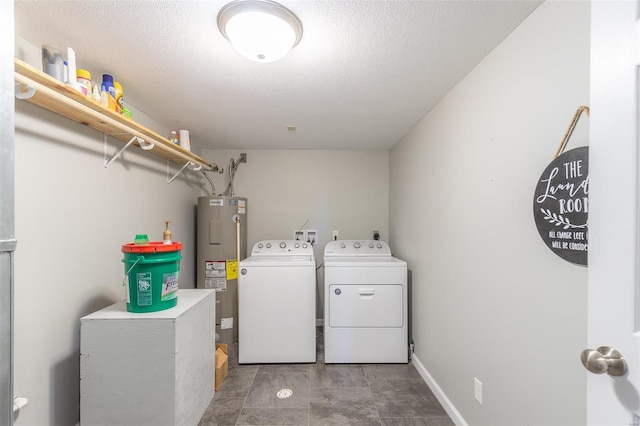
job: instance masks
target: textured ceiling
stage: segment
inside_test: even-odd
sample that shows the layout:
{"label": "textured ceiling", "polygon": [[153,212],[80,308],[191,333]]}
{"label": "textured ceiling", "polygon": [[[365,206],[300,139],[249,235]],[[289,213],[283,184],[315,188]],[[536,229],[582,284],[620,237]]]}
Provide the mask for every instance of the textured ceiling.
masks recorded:
{"label": "textured ceiling", "polygon": [[38,46],[45,43],[63,48],[74,47],[79,67],[89,69],[98,81],[103,72],[111,73],[123,85],[125,101],[172,129],[190,129],[193,145],[205,148],[236,149],[388,149],[396,142],[542,2],[537,0],[488,1],[332,0],[280,0],[303,22],[304,32],[301,42],[281,61],[265,64],[250,62],[235,52],[217,29],[216,14],[227,1],[15,1],[15,23],[17,35]]}

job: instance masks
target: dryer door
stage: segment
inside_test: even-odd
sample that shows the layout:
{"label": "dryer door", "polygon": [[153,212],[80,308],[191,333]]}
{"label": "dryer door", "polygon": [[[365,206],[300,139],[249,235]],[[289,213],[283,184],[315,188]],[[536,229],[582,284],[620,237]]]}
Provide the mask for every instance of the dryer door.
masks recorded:
{"label": "dryer door", "polygon": [[329,326],[336,327],[391,328],[402,327],[404,315],[403,286],[399,284],[330,284],[329,289]]}

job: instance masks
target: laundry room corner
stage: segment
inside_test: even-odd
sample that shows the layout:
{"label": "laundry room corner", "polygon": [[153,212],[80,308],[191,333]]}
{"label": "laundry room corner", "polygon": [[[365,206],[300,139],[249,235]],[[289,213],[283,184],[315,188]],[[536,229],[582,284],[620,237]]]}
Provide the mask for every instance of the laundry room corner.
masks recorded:
{"label": "laundry room corner", "polygon": [[[335,231],[339,231],[339,239],[373,239],[373,231],[377,229],[382,240],[389,238],[388,200],[389,194],[388,167],[389,152],[385,150],[322,150],[204,150],[202,154],[207,158],[211,158],[227,171],[230,159],[238,159],[241,153],[247,153],[247,162],[240,165],[235,173],[233,184],[235,195],[248,198],[251,208],[251,218],[248,223],[248,245],[249,250],[257,241],[276,238],[294,239],[294,230],[316,230],[318,238],[313,244],[317,265],[316,277],[317,291],[316,319],[323,320],[323,285],[324,281],[323,250]],[[217,193],[223,192],[229,183],[229,173],[210,174]]]}
{"label": "laundry room corner", "polygon": [[640,424],[640,387],[633,374],[639,351],[632,308],[635,269],[637,215],[638,61],[631,63],[640,1],[591,0],[215,0],[115,1],[21,0],[5,6],[12,47],[0,97],[9,116],[2,121],[9,178],[4,180],[4,228],[13,228],[3,247],[11,263],[4,278],[3,354],[0,389],[9,394],[0,410],[0,426],[183,425],[339,425],[350,424],[466,426],[599,425],[616,408],[615,424]]}
{"label": "laundry room corner", "polygon": [[[502,42],[390,151],[390,244],[410,266],[415,357],[433,389],[439,389],[441,400],[458,423],[502,425],[523,424],[586,424],[586,378],[579,354],[586,346],[587,268],[562,260],[547,248],[537,232],[532,207],[537,181],[557,149],[578,106],[589,104],[590,2],[546,1]],[[568,149],[589,145],[587,117],[575,129]],[[556,355],[553,362],[543,361],[550,352]]]}

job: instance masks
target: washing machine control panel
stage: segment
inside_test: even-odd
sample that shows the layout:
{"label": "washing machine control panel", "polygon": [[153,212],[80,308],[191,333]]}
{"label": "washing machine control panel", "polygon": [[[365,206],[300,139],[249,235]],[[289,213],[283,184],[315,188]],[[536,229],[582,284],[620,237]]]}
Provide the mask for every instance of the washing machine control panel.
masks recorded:
{"label": "washing machine control panel", "polygon": [[265,240],[254,244],[251,254],[251,256],[276,256],[280,255],[303,256],[313,256],[313,248],[311,244],[306,242],[295,240]]}
{"label": "washing machine control panel", "polygon": [[338,240],[334,241],[330,241],[325,247],[324,254],[330,256],[391,256],[391,252],[389,246],[385,242],[378,240]]}

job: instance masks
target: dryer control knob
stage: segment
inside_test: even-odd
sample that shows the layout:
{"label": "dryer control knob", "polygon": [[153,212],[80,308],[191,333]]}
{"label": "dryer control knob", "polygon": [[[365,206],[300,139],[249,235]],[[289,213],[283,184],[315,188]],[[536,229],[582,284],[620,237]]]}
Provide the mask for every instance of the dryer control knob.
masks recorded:
{"label": "dryer control knob", "polygon": [[259,249],[263,248],[263,244],[261,243],[259,243],[258,246],[258,248],[261,248]]}
{"label": "dryer control knob", "polygon": [[286,248],[286,244],[285,242],[281,242],[279,245],[281,249],[282,247],[282,249]]}
{"label": "dryer control knob", "polygon": [[299,243],[295,243],[294,246],[295,248],[299,248],[300,246],[300,244]]}
{"label": "dryer control knob", "polygon": [[374,248],[374,244],[373,243],[369,243],[369,248]]}
{"label": "dryer control knob", "polygon": [[271,243],[267,243],[266,246],[266,248],[271,248]]}
{"label": "dryer control knob", "polygon": [[346,244],[344,243],[342,243],[341,242],[340,247],[344,249],[345,247],[346,249]]}
{"label": "dryer control knob", "polygon": [[362,246],[361,245],[359,242],[355,242],[354,245],[355,248],[358,249]]}
{"label": "dryer control knob", "polygon": [[383,246],[381,243],[378,243],[377,246],[377,248],[381,249]]}
{"label": "dryer control knob", "polygon": [[306,243],[303,243],[302,247],[306,249],[308,246]]}

